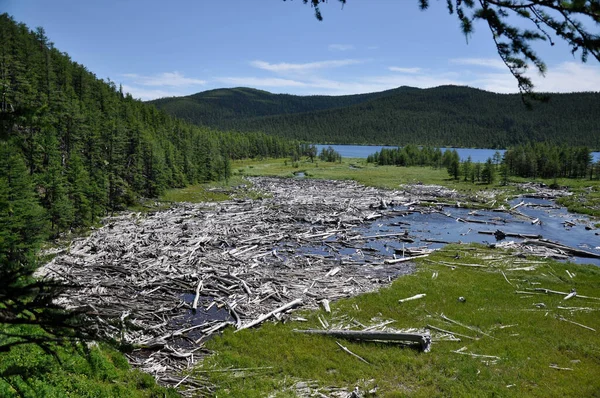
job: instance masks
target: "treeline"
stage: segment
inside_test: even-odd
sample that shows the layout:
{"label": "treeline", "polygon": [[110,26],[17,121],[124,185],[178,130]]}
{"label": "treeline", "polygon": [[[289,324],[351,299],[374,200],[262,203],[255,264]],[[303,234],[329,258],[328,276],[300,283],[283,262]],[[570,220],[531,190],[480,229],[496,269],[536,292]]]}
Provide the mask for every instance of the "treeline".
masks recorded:
{"label": "treeline", "polygon": [[379,165],[414,166],[429,166],[438,167],[447,166],[452,160],[454,153],[458,156],[455,150],[442,153],[441,149],[427,146],[421,147],[411,144],[409,144],[403,147],[393,148],[382,148],[380,151],[368,156],[367,163],[375,163]]}
{"label": "treeline", "polygon": [[600,93],[595,92],[563,94],[552,93],[548,103],[534,103],[532,111],[526,108],[518,94],[497,94],[467,87],[441,86],[436,88],[422,89],[403,87],[378,93],[349,96],[299,96],[281,95],[244,88],[212,90],[186,97],[166,98],[152,102],[159,108],[197,124],[236,131],[262,131],[272,135],[311,142],[346,144],[420,145],[446,147],[506,148],[531,142],[543,142],[600,149]]}
{"label": "treeline", "polygon": [[[0,16],[0,155],[0,210],[1,234],[8,234],[11,228],[35,220],[46,224],[46,230],[54,234],[73,228],[89,226],[109,211],[120,210],[136,202],[139,197],[155,197],[168,188],[226,178],[230,175],[230,159],[251,157],[284,156],[303,152],[298,143],[265,134],[220,133],[207,128],[201,128],[176,119],[150,105],[135,100],[110,81],[105,82],[55,48],[41,28],[31,31],[23,24],[17,23],[6,13]],[[29,206],[34,217],[27,221],[14,211],[13,202],[27,198],[42,206],[39,214],[36,206]]]}
{"label": "treeline", "polygon": [[335,150],[330,146],[326,147],[328,148],[322,148],[321,152],[319,154],[319,159],[326,162],[340,162],[342,161],[342,157],[340,153]]}
{"label": "treeline", "polygon": [[554,145],[545,143],[535,143],[511,148],[505,153],[503,163],[507,168],[509,173],[512,175],[529,178],[558,178],[562,177],[567,178],[583,178],[587,176],[591,179],[596,178],[600,178],[600,163],[593,164],[591,150],[587,147],[574,147]]}
{"label": "treeline", "polygon": [[524,145],[516,146],[506,151],[503,157],[498,151],[484,163],[472,162],[470,157],[462,162],[456,150],[447,150],[443,153],[439,148],[425,147],[419,147],[415,145],[408,145],[396,148],[383,148],[379,151],[367,157],[367,162],[382,165],[409,166],[429,166],[437,168],[445,167],[450,176],[457,180],[461,179],[475,183],[491,183],[496,180],[499,173],[505,182],[509,176],[516,176],[528,178],[581,178],[600,179],[600,162],[593,163],[593,157],[589,148],[564,146],[544,143],[531,143]]}

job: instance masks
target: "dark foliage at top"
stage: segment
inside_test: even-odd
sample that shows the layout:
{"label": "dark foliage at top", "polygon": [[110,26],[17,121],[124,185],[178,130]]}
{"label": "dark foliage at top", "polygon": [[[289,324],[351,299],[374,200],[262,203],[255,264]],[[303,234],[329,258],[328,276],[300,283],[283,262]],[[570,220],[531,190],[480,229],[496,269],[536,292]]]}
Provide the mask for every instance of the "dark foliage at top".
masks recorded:
{"label": "dark foliage at top", "polygon": [[[553,46],[558,39],[567,43],[573,55],[580,54],[581,60],[585,63],[590,55],[600,62],[600,35],[591,31],[586,27],[600,24],[600,2],[593,0],[446,0],[446,6],[450,15],[455,15],[459,23],[460,29],[467,39],[475,32],[474,25],[477,21],[483,21],[492,34],[492,39],[500,58],[515,78],[525,104],[529,107],[531,98],[544,99],[548,98],[532,92],[534,87],[530,78],[524,75],[531,64],[543,75],[546,71],[546,64],[533,50],[532,43],[543,40]],[[320,21],[324,20],[319,6],[328,0],[303,0],[304,5],[310,3],[315,12],[315,17]],[[420,8],[425,11],[430,6],[431,0],[417,0]],[[343,6],[348,0],[338,0]]]}

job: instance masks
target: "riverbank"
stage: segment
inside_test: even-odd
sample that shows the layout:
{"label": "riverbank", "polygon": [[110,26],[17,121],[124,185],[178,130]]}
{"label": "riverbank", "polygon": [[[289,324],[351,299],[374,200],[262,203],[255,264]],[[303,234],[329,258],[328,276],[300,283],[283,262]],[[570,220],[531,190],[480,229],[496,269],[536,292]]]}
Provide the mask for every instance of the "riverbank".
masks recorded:
{"label": "riverbank", "polygon": [[[402,255],[429,254],[408,250],[395,256],[386,242],[410,239],[410,233],[366,234],[359,227],[410,212],[424,213],[439,212],[436,204],[422,192],[426,185],[416,185],[393,191],[361,186],[355,182],[302,179],[252,178],[245,186],[238,184],[234,191],[238,198],[223,202],[175,205],[171,210],[152,213],[133,213],[107,219],[104,226],[87,238],[74,242],[67,253],[57,256],[46,268],[46,272],[66,275],[88,288],[67,295],[67,302],[76,306],[92,306],[106,325],[105,334],[134,350],[129,356],[132,363],[169,385],[177,385],[190,395],[202,393],[212,394],[224,387],[213,378],[206,378],[215,368],[207,368],[193,377],[185,377],[208,353],[204,342],[224,328],[234,328],[244,337],[248,326],[257,325],[269,319],[298,320],[298,314],[285,315],[290,308],[315,308],[370,292],[378,296],[387,294],[385,288],[397,277],[414,271],[413,261],[404,261]],[[495,260],[507,263],[500,268],[506,273],[510,267],[535,269],[540,260],[525,259],[521,253],[479,248],[490,257],[462,261],[473,247],[461,245],[444,251],[445,260],[434,260],[441,267],[459,269],[473,263],[489,272],[498,273]],[[434,188],[436,201],[465,201],[464,193]],[[338,318],[320,318],[319,325],[343,325]],[[469,289],[486,289],[488,281],[472,280]],[[347,326],[375,326],[390,319],[373,324],[349,320]],[[369,310],[373,318],[386,309],[379,304]],[[231,194],[226,188],[211,187],[213,193]],[[447,278],[436,282],[436,289],[446,289]],[[390,307],[398,298],[387,298],[384,307]],[[419,322],[411,325],[423,331],[427,324]],[[220,373],[231,365],[215,365]],[[299,317],[316,319],[314,312]],[[575,274],[590,274],[576,268]],[[596,273],[592,272],[592,282],[596,284]],[[374,249],[378,243],[382,243],[382,250]],[[227,332],[235,340],[238,335]]]}
{"label": "riverbank", "polygon": [[[231,329],[207,343],[207,348],[215,352],[193,374],[207,377],[217,386],[216,395],[225,397],[310,396],[346,397],[354,390],[361,397],[499,396],[506,397],[569,397],[592,396],[600,390],[600,382],[596,376],[600,371],[599,300],[581,296],[598,296],[600,271],[597,267],[570,265],[546,260],[519,258],[508,252],[488,249],[481,246],[450,246],[425,258],[416,260],[417,272],[397,279],[389,286],[372,293],[332,303],[330,313],[323,309],[295,314],[307,320],[263,325],[260,329],[235,332]],[[416,331],[428,328],[432,334],[432,351],[427,354],[406,345],[381,342],[355,342],[333,337],[298,334],[295,329],[330,329]],[[566,299],[573,288],[578,296]],[[342,350],[337,343],[341,344],[356,356]],[[399,301],[411,297],[421,297],[408,301]]]}
{"label": "riverbank", "polygon": [[[520,178],[511,178],[508,185],[494,184],[475,184],[461,180],[451,179],[445,168],[380,166],[368,163],[365,159],[345,158],[341,162],[331,163],[317,161],[313,162],[307,161],[292,162],[286,159],[246,160],[232,162],[232,169],[235,177],[252,176],[266,176],[293,177],[301,173],[308,178],[342,180],[354,180],[366,186],[390,189],[398,189],[404,185],[437,185],[461,193],[475,207],[491,203],[489,198],[493,198],[499,203],[520,195],[535,194],[541,189],[550,197],[556,198],[560,204],[568,208],[572,212],[589,215],[595,218],[600,226],[600,180],[577,179],[537,180],[533,181]],[[559,189],[549,189],[556,185]]]}

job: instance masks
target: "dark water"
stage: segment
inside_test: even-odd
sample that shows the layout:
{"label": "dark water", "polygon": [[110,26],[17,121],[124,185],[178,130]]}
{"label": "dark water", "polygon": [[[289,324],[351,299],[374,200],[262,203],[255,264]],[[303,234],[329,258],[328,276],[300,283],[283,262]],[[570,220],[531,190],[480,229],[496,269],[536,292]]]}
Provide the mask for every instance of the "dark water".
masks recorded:
{"label": "dark water", "polygon": [[[522,202],[526,203],[516,209],[526,217],[501,212],[487,211],[445,206],[432,213],[430,208],[422,209],[423,213],[405,206],[397,206],[392,209],[392,216],[378,219],[365,226],[354,229],[364,238],[352,241],[349,245],[347,239],[339,243],[336,236],[329,237],[324,244],[304,245],[297,242],[281,242],[276,246],[280,257],[297,256],[323,256],[346,266],[354,266],[369,277],[385,280],[392,280],[400,275],[411,272],[414,266],[408,263],[384,264],[382,260],[392,258],[395,254],[402,257],[402,251],[421,248],[433,249],[442,247],[448,243],[460,242],[465,243],[497,243],[495,236],[477,233],[481,231],[490,231],[501,230],[508,233],[539,235],[544,238],[600,255],[600,230],[593,227],[593,223],[588,217],[569,213],[564,207],[560,207],[550,200],[520,198],[512,201],[509,205],[514,206]],[[199,325],[214,320],[232,321],[233,319],[226,308],[214,305],[206,310],[213,301],[212,297],[205,297],[200,298],[200,304],[197,311],[188,311],[173,323],[177,326]],[[600,265],[600,259],[572,257],[568,260],[575,263]],[[195,340],[203,336],[199,329],[189,332],[188,341],[177,341],[182,345],[189,344],[189,339]],[[194,298],[194,294],[184,294],[182,298],[190,304]],[[507,237],[506,241],[523,241],[519,238]],[[533,224],[532,219],[539,219],[540,223]],[[403,242],[402,238],[414,240],[412,242]],[[387,234],[395,234],[395,236],[381,236]],[[467,222],[457,221],[458,218]]]}
{"label": "dark water", "polygon": [[[331,237],[325,245],[297,247],[297,253],[321,255],[341,261],[381,263],[382,258],[390,258],[396,253],[402,256],[402,250],[421,248],[433,249],[442,247],[449,243],[497,243],[494,235],[482,234],[478,231],[494,231],[499,230],[509,233],[534,235],[572,247],[600,255],[600,229],[593,228],[594,223],[586,216],[573,214],[549,200],[523,198],[512,200],[511,207],[523,201],[527,204],[516,209],[526,217],[500,212],[478,210],[474,213],[471,209],[444,206],[432,213],[426,208],[423,213],[403,206],[394,207],[394,212],[402,213],[391,217],[381,218],[354,231],[365,237],[373,237],[368,239],[357,239],[351,247],[337,244],[337,238]],[[600,259],[573,257],[569,260],[576,263],[600,265]],[[522,238],[508,237],[502,241],[522,242]],[[407,242],[396,234],[404,233],[412,242]],[[539,219],[539,223],[533,224],[531,219]],[[386,233],[397,235],[385,237]],[[466,222],[457,221],[458,218]]]}
{"label": "dark water", "polygon": [[[381,150],[383,148],[393,149],[398,147],[392,146],[355,145],[331,145],[331,147],[337,151],[343,158],[366,158],[370,155]],[[506,150],[486,149],[460,148],[455,148],[460,156],[461,160],[465,160],[470,156],[473,162],[485,162],[488,158],[493,157],[497,150],[502,156]],[[600,152],[592,152],[593,160],[595,162],[600,160]],[[316,145],[319,152],[320,152],[322,148],[326,148],[330,145]],[[450,150],[454,148],[440,148],[443,151]]]}
{"label": "dark water", "polygon": [[[425,246],[429,248],[438,248],[444,246],[444,243],[431,243],[426,240],[436,240],[448,242],[477,243],[496,243],[495,236],[481,234],[477,231],[494,231],[498,229],[507,232],[520,234],[539,235],[544,238],[600,255],[600,235],[600,229],[594,229],[593,224],[588,217],[569,213],[566,208],[557,206],[554,202],[548,200],[524,198],[524,202],[529,205],[516,209],[528,217],[539,218],[540,224],[533,224],[531,219],[500,212],[486,211],[478,211],[474,214],[469,214],[472,210],[462,208],[448,207],[441,208],[441,213],[423,214],[412,212],[406,215],[377,220],[360,232],[366,236],[407,231],[409,237],[414,238],[414,243],[404,243],[404,247],[414,247]],[[403,243],[393,237],[389,239],[379,238],[370,244],[388,255],[392,249],[402,249]],[[600,259],[596,259],[573,257],[572,261],[578,263],[590,263],[600,266]],[[508,237],[504,240],[520,242],[524,239]],[[479,222],[459,222],[459,218],[463,220],[475,220]],[[522,199],[516,199],[510,205],[517,205]],[[565,224],[565,220],[576,225]],[[593,228],[586,231],[586,226]]]}

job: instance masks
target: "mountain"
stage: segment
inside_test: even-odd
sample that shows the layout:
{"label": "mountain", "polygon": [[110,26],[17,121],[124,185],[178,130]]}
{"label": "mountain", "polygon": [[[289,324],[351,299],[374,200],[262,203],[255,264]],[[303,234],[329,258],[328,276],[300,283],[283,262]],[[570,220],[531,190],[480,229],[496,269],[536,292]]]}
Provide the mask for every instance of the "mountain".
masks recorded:
{"label": "mountain", "polygon": [[548,103],[534,102],[532,111],[526,108],[519,94],[498,94],[461,86],[442,86],[426,89],[403,87],[376,93],[340,96],[301,96],[271,93],[249,88],[220,89],[207,91],[184,97],[163,98],[149,102],[166,112],[195,124],[227,130],[260,131],[274,135],[319,143],[404,145],[409,143],[421,145],[503,148],[532,141],[537,142],[547,141],[572,145],[586,145],[595,149],[600,148],[600,93],[594,92],[561,94],[551,93]]}
{"label": "mountain", "polygon": [[154,105],[172,115],[199,125],[204,125],[214,127],[221,125],[227,125],[229,121],[266,116],[286,115],[346,107],[389,96],[405,91],[416,90],[409,87],[401,87],[396,89],[375,93],[339,96],[301,96],[285,94],[273,94],[266,91],[249,88],[241,87],[239,88],[210,90],[188,96],[163,98],[150,101]]}

